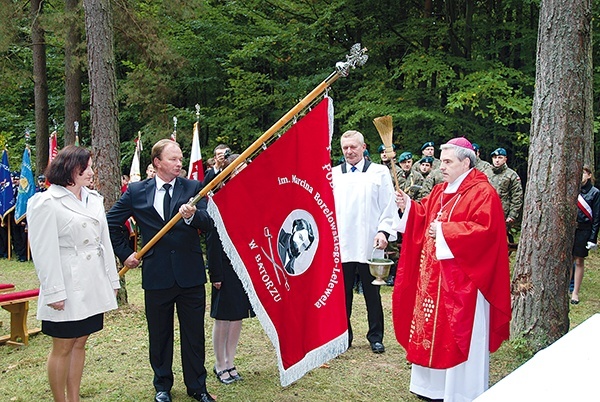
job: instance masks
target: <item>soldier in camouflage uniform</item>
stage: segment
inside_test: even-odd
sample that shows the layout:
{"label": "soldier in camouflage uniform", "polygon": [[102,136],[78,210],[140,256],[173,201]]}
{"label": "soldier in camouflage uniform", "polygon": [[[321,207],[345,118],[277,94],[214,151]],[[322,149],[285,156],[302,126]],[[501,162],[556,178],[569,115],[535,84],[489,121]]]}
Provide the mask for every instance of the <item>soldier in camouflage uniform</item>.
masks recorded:
{"label": "soldier in camouflage uniform", "polygon": [[429,156],[425,156],[427,157],[424,157],[418,162],[419,166],[419,171],[422,175],[424,179],[426,179],[431,171],[432,171],[432,165],[434,161],[434,158]]}
{"label": "soldier in camouflage uniform", "polygon": [[424,181],[419,195],[421,199],[428,195],[432,190],[435,185],[443,182],[443,175],[440,169],[432,170]]}
{"label": "soldier in camouflage uniform", "polygon": [[480,147],[477,143],[472,143],[473,147],[475,151],[477,157],[477,161],[475,167],[477,169],[485,174],[490,178],[493,173],[492,171],[493,167],[493,165],[486,161],[481,159],[480,156]]}
{"label": "soldier in camouflage uniform", "polygon": [[[381,163],[386,166],[390,171],[390,175],[392,176],[392,180],[394,183],[394,179],[392,171],[392,165],[395,161],[396,154],[395,152],[396,146],[392,144],[392,150],[393,148],[391,159],[389,158],[388,157],[385,151],[385,145],[381,144],[378,149],[379,154],[380,152]],[[396,164],[395,167],[396,174],[402,169]]]}
{"label": "soldier in camouflage uniform", "polygon": [[[421,150],[422,154],[422,158],[428,157],[428,156],[433,158],[432,170],[439,168],[442,162],[434,156],[435,150],[434,146],[434,142],[427,142],[422,145]],[[420,171],[420,165],[421,161],[414,164],[412,169],[415,171]]]}
{"label": "soldier in camouflage uniform", "polygon": [[491,153],[493,165],[492,174],[489,178],[490,182],[497,191],[501,199],[506,221],[508,239],[510,243],[514,243],[513,233],[510,232],[512,228],[518,230],[517,224],[519,220],[523,203],[523,192],[521,180],[517,173],[507,166],[507,151],[503,148],[498,148]]}
{"label": "soldier in camouflage uniform", "polygon": [[400,189],[411,197],[411,199],[420,200],[419,195],[424,179],[419,171],[412,170],[413,161],[411,152],[403,152],[398,159],[401,169],[398,173],[398,182]]}

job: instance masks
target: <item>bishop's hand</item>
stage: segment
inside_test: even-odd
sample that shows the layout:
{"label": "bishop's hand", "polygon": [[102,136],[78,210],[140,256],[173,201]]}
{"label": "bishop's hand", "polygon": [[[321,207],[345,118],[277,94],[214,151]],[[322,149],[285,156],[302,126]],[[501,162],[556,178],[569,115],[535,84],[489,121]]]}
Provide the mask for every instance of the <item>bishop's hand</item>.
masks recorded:
{"label": "bishop's hand", "polygon": [[409,199],[409,196],[401,190],[397,190],[395,194],[395,201],[398,208],[403,213],[405,209]]}
{"label": "bishop's hand", "polygon": [[430,223],[428,233],[429,236],[434,239],[436,238],[438,220],[437,219]]}

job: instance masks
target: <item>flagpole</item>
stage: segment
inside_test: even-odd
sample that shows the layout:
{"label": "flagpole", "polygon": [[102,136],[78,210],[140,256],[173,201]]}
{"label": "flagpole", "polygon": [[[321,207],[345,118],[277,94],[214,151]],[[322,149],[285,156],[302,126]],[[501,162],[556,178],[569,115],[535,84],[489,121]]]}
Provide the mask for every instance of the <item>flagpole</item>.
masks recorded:
{"label": "flagpole", "polygon": [[[300,101],[244,151],[199,192],[193,199],[188,202],[189,205],[195,205],[214,188],[218,186],[221,182],[241,164],[243,163],[260,148],[284,126],[313,101],[339,78],[348,76],[350,69],[363,66],[366,62],[368,58],[366,54],[367,48],[361,48],[360,42],[352,46],[349,55],[346,55],[346,61],[336,63],[335,70],[322,82]],[[148,241],[140,251],[136,253],[136,259],[141,259],[182,217],[178,211],[153,238]],[[121,277],[129,270],[129,267],[124,267],[118,272]]]}

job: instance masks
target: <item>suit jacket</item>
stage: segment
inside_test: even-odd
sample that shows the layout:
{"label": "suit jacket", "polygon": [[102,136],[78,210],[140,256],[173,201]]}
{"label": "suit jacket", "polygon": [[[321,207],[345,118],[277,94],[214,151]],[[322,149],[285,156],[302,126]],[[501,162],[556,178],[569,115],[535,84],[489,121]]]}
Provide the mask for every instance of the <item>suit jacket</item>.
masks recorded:
{"label": "suit jacket", "polygon": [[[206,274],[198,229],[207,232],[213,227],[206,209],[206,199],[204,198],[196,205],[197,210],[189,226],[181,219],[143,256],[142,275],[142,287],[147,290],[157,290],[171,288],[176,284],[183,288],[188,288],[206,283]],[[153,206],[156,182],[154,178],[138,182],[130,183],[126,191],[108,212],[107,217],[112,245],[118,258],[123,262],[133,253],[129,243],[129,235],[124,223],[129,217],[133,216],[141,233],[142,241],[146,243],[167,224]],[[199,181],[177,178],[173,190],[171,205],[171,216],[178,212],[179,207],[200,192],[203,184]]]}
{"label": "suit jacket", "polygon": [[[28,202],[27,216],[31,249],[35,267],[40,281],[40,289],[37,319],[57,322],[80,320],[117,308],[116,300],[113,290],[120,288],[116,265],[106,222],[103,199],[96,191],[90,190],[86,207],[82,206],[65,187],[52,184],[47,191],[35,194]],[[65,309],[60,311],[52,309],[48,304],[65,300]]]}

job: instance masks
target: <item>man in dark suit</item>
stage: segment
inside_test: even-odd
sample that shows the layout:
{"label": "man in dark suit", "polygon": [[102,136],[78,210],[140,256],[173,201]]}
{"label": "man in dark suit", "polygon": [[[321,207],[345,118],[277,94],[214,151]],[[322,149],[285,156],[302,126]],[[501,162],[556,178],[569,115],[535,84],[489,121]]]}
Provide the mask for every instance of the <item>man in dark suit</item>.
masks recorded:
{"label": "man in dark suit", "polygon": [[205,348],[204,325],[206,276],[198,230],[209,231],[212,225],[206,209],[206,200],[201,200],[196,206],[188,205],[188,200],[199,192],[203,185],[199,182],[178,177],[182,167],[182,153],[178,144],[168,138],[157,142],[152,149],[151,156],[157,174],[154,178],[130,184],[120,199],[107,214],[111,239],[115,253],[125,266],[132,268],[140,264],[135,251],[130,248],[129,234],[123,223],[131,216],[135,217],[143,241],[147,242],[178,212],[183,216],[144,256],[142,272],[142,286],[145,292],[145,308],[149,334],[150,362],[154,372],[155,402],[171,402],[170,390],[173,384],[172,362],[173,354],[174,309],[176,305],[181,334],[181,352],[184,381],[189,395],[200,401],[215,401],[206,389]]}

